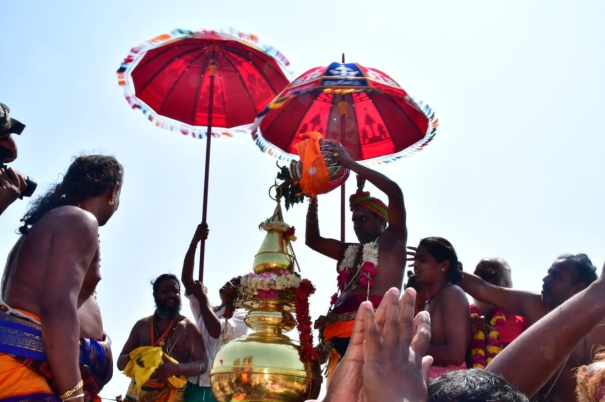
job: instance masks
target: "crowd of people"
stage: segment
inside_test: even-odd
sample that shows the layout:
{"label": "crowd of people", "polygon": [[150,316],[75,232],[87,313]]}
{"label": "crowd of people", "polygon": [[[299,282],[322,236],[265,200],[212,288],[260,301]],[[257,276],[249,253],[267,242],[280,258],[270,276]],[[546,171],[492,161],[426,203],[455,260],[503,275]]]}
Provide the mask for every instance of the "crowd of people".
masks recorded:
{"label": "crowd of people", "polygon": [[[464,271],[453,245],[443,237],[426,237],[416,246],[407,246],[407,227],[403,191],[387,177],[354,161],[343,147],[333,142],[327,149],[339,163],[358,175],[358,189],[350,198],[353,226],[359,243],[346,243],[320,236],[317,198],[310,199],[306,220],[306,243],[311,249],[336,261],[337,288],[326,315],[316,321],[319,337],[318,354],[329,372],[324,402],[359,401],[567,401],[600,401],[605,392],[605,363],[599,349],[605,342],[604,272],[598,277],[596,268],[585,254],[557,256],[544,277],[541,295],[513,289],[510,266],[500,258],[481,259],[473,273]],[[124,174],[123,166],[112,156],[92,155],[76,157],[59,183],[35,200],[25,214],[17,242],[9,253],[2,280],[0,318],[0,401],[97,401],[100,390],[112,379],[114,364],[110,337],[105,332],[95,290],[101,276],[98,231],[118,210]],[[245,312],[233,305],[232,293],[238,289],[240,278],[231,278],[219,291],[221,306],[211,306],[206,286],[193,278],[196,245],[209,235],[208,225],[199,224],[186,251],[180,280],[173,274],[162,274],[151,283],[156,311],[136,322],[116,361],[117,368],[132,379],[124,400],[135,401],[215,401],[210,386],[209,368],[220,346],[246,333]],[[2,167],[0,171],[0,214],[22,195],[27,186],[26,177],[6,166],[18,156],[13,134],[22,134],[25,125],[11,117],[9,107],[0,103],[0,143]],[[194,316],[193,321],[180,314],[182,285]],[[388,196],[387,204],[362,189],[366,180]],[[412,270],[405,275],[408,260]]]}

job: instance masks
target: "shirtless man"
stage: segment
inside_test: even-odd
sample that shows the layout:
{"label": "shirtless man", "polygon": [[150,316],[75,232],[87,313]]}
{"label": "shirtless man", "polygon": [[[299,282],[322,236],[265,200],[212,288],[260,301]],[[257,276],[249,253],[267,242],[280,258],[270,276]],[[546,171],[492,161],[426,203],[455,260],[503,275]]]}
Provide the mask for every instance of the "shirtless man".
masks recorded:
{"label": "shirtless man", "polygon": [[[114,157],[91,155],[76,158],[59,184],[35,202],[23,218],[22,234],[9,255],[2,282],[3,305],[0,314],[0,326],[19,335],[14,339],[0,338],[0,367],[0,397],[36,395],[45,400],[58,400],[57,396],[74,401],[81,401],[94,395],[111,379],[113,363],[108,339],[104,334],[100,311],[93,294],[100,279],[98,227],[105,225],[118,208],[123,177],[123,168]],[[43,376],[50,372],[50,366],[52,370],[51,388]],[[36,359],[26,367],[22,364],[27,357]],[[21,340],[39,339],[40,333],[42,341],[30,343]],[[92,348],[101,353],[96,356],[90,352]]]}
{"label": "shirtless man", "polygon": [[[152,316],[143,318],[135,324],[117,362],[118,369],[124,371],[131,358],[131,352],[137,353],[138,348],[148,346],[161,346],[163,350],[163,363],[156,369],[147,382],[142,386],[141,391],[137,391],[137,385],[133,379],[127,393],[125,400],[130,401],[159,401],[170,400],[169,395],[176,393],[174,401],[184,401],[188,376],[197,376],[207,370],[207,362],[204,343],[199,328],[185,317],[179,314],[181,306],[180,285],[177,276],[170,274],[162,274],[153,283],[153,294],[157,309]],[[173,376],[184,376],[182,387],[177,390],[166,380]],[[166,355],[175,359],[178,363],[168,360]]]}
{"label": "shirtless man", "polygon": [[333,239],[324,238],[320,234],[317,213],[317,199],[311,199],[307,215],[306,234],[306,244],[312,249],[337,261],[339,289],[332,299],[333,307],[327,317],[320,317],[315,327],[320,329],[320,339],[324,342],[319,354],[326,358],[325,353],[331,353],[332,346],[342,357],[346,351],[353,326],[355,313],[363,301],[369,300],[377,307],[387,290],[394,287],[401,289],[406,261],[405,250],[407,238],[406,215],[402,191],[396,183],[379,173],[355,162],[341,145],[335,143],[326,150],[333,152],[333,157],[345,167],[356,173],[361,179],[366,179],[388,196],[388,206],[360,188],[350,199],[354,229],[359,243],[346,243]]}
{"label": "shirtless man", "polygon": [[[597,279],[596,270],[589,258],[584,253],[575,255],[563,255],[554,261],[543,280],[542,293],[540,294],[495,286],[474,275],[465,274],[463,279],[457,284],[474,298],[494,305],[511,313],[525,317],[529,327],[567,300],[584,289]],[[540,392],[535,396],[534,400],[539,401],[565,402],[575,400],[574,391],[576,384],[573,369],[591,362],[599,346],[605,344],[605,326],[596,326],[576,347],[561,367],[556,369],[556,373]],[[514,341],[510,347],[514,349]]]}

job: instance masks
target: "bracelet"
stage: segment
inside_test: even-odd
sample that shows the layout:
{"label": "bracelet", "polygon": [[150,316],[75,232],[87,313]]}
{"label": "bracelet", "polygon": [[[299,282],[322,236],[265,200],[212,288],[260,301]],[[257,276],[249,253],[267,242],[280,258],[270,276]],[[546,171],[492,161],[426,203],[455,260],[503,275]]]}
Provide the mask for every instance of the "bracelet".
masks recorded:
{"label": "bracelet", "polygon": [[68,391],[58,396],[62,400],[64,400],[81,389],[82,389],[83,385],[83,380],[80,380],[76,385],[75,387]]}
{"label": "bracelet", "polygon": [[197,248],[197,244],[195,244],[191,243],[189,246],[189,248]]}
{"label": "bracelet", "polygon": [[82,394],[73,395],[67,398],[63,399],[63,401],[68,401],[77,399],[81,397],[85,397],[85,393],[80,393]]}
{"label": "bracelet", "polygon": [[306,221],[311,222],[318,223],[318,219],[309,219],[307,216]]}

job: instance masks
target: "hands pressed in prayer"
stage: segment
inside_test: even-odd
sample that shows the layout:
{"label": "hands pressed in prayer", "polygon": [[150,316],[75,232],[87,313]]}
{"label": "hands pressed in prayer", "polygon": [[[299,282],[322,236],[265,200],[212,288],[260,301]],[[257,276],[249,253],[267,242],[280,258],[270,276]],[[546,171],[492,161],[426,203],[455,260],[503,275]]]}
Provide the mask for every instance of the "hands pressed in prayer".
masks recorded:
{"label": "hands pressed in prayer", "polygon": [[413,317],[416,291],[408,288],[401,299],[399,289],[393,288],[386,293],[375,314],[369,301],[362,303],[358,311],[348,349],[333,377],[324,402],[342,402],[346,401],[369,402],[389,400],[422,402],[427,400],[428,373],[433,359],[429,356],[424,356],[430,343],[430,317],[424,311]]}

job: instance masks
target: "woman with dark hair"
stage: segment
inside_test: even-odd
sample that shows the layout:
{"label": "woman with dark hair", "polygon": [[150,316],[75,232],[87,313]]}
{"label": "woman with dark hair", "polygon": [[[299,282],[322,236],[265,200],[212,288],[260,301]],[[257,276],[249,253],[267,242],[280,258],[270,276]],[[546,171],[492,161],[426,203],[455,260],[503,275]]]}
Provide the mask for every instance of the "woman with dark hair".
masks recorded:
{"label": "woman with dark hair", "polygon": [[453,247],[449,241],[440,237],[429,237],[421,240],[418,247],[409,247],[408,255],[412,256],[414,273],[410,278],[409,287],[412,283],[418,294],[416,309],[430,312],[432,337],[427,354],[432,356],[434,360],[430,374],[430,378],[435,378],[448,371],[466,368],[465,360],[470,339],[470,325],[469,304],[465,294],[456,284],[462,277],[462,266]]}

